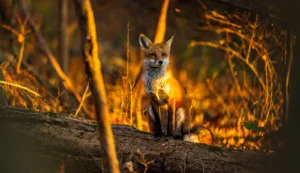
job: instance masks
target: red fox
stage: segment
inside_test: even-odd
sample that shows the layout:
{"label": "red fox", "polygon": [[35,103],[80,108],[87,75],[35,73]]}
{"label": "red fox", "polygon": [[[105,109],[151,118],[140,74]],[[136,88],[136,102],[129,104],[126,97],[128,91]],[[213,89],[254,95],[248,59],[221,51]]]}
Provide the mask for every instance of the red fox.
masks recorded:
{"label": "red fox", "polygon": [[144,69],[142,78],[143,80],[145,90],[150,100],[150,104],[148,110],[150,131],[154,132],[155,137],[159,137],[163,135],[168,136],[172,136],[175,138],[180,138],[185,141],[196,142],[201,142],[203,137],[208,140],[213,141],[213,135],[210,130],[200,125],[195,125],[191,128],[185,121],[185,113],[182,102],[183,90],[180,84],[172,74],[169,64],[170,62],[170,54],[171,46],[174,36],[173,36],[166,42],[156,44],[144,35],[142,33],[139,38],[139,42],[142,52]]}
{"label": "red fox", "polygon": [[155,44],[148,38],[145,35],[141,34],[139,38],[139,42],[142,52],[143,56],[143,60],[144,70],[142,78],[144,83],[144,87],[147,95],[150,99],[150,104],[148,108],[148,112],[150,120],[150,131],[154,131],[155,137],[158,137],[163,135],[177,137],[183,137],[184,133],[183,128],[184,130],[183,123],[185,119],[185,114],[184,110],[182,106],[182,98],[183,90],[181,86],[177,80],[173,77],[169,66],[170,58],[170,54],[171,46],[174,36],[164,43],[159,43]]}

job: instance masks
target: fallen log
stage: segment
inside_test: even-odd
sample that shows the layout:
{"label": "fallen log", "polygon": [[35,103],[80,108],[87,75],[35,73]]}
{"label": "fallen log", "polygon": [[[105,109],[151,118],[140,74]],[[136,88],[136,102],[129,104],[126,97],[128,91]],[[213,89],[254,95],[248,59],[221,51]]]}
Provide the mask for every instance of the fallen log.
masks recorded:
{"label": "fallen log", "polygon": [[[97,123],[83,119],[73,118],[68,115],[45,112],[39,112],[17,108],[5,108],[0,108],[0,168],[1,172],[15,172],[50,173],[59,172],[62,164],[66,173],[79,173],[84,172],[91,173],[98,172],[102,166],[102,160],[103,152],[99,151],[98,128]],[[136,172],[144,172],[147,165],[147,172],[190,172],[221,173],[231,172],[246,173],[255,172],[267,164],[269,159],[273,158],[274,154],[250,151],[232,151],[208,145],[188,143],[180,140],[166,139],[154,139],[150,134],[139,131],[129,126],[123,125],[112,125],[114,135],[121,169],[125,170],[124,165],[131,165],[131,160],[133,168]]]}

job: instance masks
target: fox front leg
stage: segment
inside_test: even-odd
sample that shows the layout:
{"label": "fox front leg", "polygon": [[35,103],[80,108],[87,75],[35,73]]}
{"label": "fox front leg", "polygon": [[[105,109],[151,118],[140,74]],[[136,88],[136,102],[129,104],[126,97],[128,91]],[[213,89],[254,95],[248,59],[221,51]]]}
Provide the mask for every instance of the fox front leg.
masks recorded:
{"label": "fox front leg", "polygon": [[155,105],[151,104],[148,109],[149,109],[149,113],[151,118],[152,118],[153,121],[154,119],[155,133],[155,137],[159,137],[162,136],[162,126],[160,118],[157,107]]}

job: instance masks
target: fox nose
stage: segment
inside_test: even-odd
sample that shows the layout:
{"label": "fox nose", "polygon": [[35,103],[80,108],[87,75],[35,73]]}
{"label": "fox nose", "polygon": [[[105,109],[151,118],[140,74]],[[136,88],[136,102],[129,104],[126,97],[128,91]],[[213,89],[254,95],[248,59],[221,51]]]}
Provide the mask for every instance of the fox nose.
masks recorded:
{"label": "fox nose", "polygon": [[163,61],[161,60],[160,59],[158,63],[161,65],[163,64]]}

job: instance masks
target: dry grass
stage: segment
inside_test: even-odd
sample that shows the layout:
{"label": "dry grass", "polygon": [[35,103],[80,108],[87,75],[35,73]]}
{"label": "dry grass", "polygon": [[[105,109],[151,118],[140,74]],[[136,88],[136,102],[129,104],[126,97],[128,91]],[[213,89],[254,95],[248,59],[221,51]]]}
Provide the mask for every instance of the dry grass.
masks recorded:
{"label": "dry grass", "polygon": [[12,86],[17,88],[22,89],[32,94],[37,97],[41,97],[40,94],[39,94],[36,92],[28,88],[18,84],[14,83],[7,82],[5,81],[1,81],[0,79],[0,84],[5,85],[7,85]]}
{"label": "dry grass", "polygon": [[215,11],[209,12],[204,13],[207,19],[205,26],[199,28],[200,30],[214,32],[220,35],[221,39],[215,42],[201,41],[191,41],[190,47],[201,46],[205,46],[222,51],[227,65],[224,70],[216,71],[211,78],[207,78],[206,84],[211,94],[214,98],[213,102],[216,102],[220,109],[214,108],[224,115],[218,120],[218,124],[212,123],[207,123],[207,127],[211,129],[215,136],[221,141],[217,143],[226,145],[228,147],[238,147],[246,146],[255,149],[262,147],[262,141],[264,136],[277,130],[281,127],[283,104],[284,100],[282,86],[284,82],[281,78],[282,72],[278,67],[286,62],[288,58],[285,54],[287,48],[284,42],[287,36],[287,31],[281,29],[273,24],[268,24],[266,20],[260,19],[258,15],[254,15],[249,13],[237,13],[230,15],[221,14]]}
{"label": "dry grass", "polygon": [[[288,58],[287,31],[282,29],[274,23],[267,22],[259,16],[248,13],[242,13],[222,14],[216,11],[205,11],[206,23],[197,29],[202,31],[216,33],[220,39],[211,41],[191,40],[188,50],[197,47],[206,47],[221,54],[219,58],[209,57],[213,64],[226,64],[211,73],[204,73],[203,81],[196,81],[187,75],[187,68],[175,72],[187,91],[185,103],[187,103],[188,121],[192,124],[201,124],[211,130],[215,138],[212,144],[238,149],[258,149],[262,148],[269,149],[275,146],[271,135],[281,127],[283,118],[283,108],[284,98],[283,89],[286,85],[284,81],[289,79],[285,71],[289,72],[291,62]],[[107,98],[112,124],[125,124],[133,126],[145,131],[149,131],[146,114],[147,101],[143,100],[143,95],[134,95],[133,91],[135,79],[140,69],[139,51],[130,46],[129,23],[127,29],[126,59],[110,57],[108,61],[102,61],[104,67],[109,67],[114,73],[106,84]],[[8,62],[2,69],[5,77],[5,83],[23,86],[23,90],[6,84],[2,86],[9,96],[8,105],[25,107],[29,109],[56,112],[66,111],[66,105],[62,104],[58,98],[59,93],[49,93],[46,88],[37,82],[35,78],[22,69],[17,75]],[[79,111],[81,106],[85,105],[93,112],[91,97],[82,102],[77,110],[76,116],[82,116]],[[75,84],[85,82],[74,80],[70,77],[78,92],[85,98],[87,91],[83,92],[84,88]],[[138,96],[144,103],[136,105],[132,103]],[[24,88],[40,94],[41,97],[27,93]],[[76,68],[76,74],[84,74],[84,67],[80,71]],[[209,66],[200,68],[210,68]]]}
{"label": "dry grass", "polygon": [[[205,76],[205,83],[193,81],[184,75],[185,71],[179,71],[184,74],[179,76],[181,81],[187,89],[187,97],[189,117],[191,124],[201,124],[208,128],[213,132],[215,139],[214,144],[237,149],[268,149],[278,146],[278,141],[273,141],[272,134],[281,128],[283,117],[283,85],[282,71],[279,67],[289,61],[286,55],[287,47],[284,43],[287,36],[287,31],[282,29],[274,24],[267,23],[257,15],[253,15],[248,13],[221,14],[215,11],[207,11],[205,14],[207,19],[206,24],[198,29],[217,33],[221,36],[220,40],[211,42],[207,41],[190,41],[190,48],[198,46],[205,46],[217,50],[222,53],[223,57],[222,61],[226,62],[225,67],[221,67],[211,75]],[[130,102],[130,83],[129,79],[123,77],[121,91],[121,100],[127,100],[121,103],[125,117],[130,117],[130,125],[135,119],[128,115],[129,109],[123,104]],[[146,118],[144,115],[143,120],[143,130],[147,131],[146,122]],[[140,105],[141,112],[145,109],[145,105]]]}
{"label": "dry grass", "polygon": [[14,69],[9,68],[8,64],[1,67],[0,70],[2,70],[6,81],[0,81],[1,86],[7,94],[7,106],[18,107],[22,107],[38,111],[59,112],[66,112],[66,106],[60,102],[59,98],[54,96],[48,92],[46,88],[39,83],[34,77],[25,71],[21,70],[19,74],[15,73]]}

